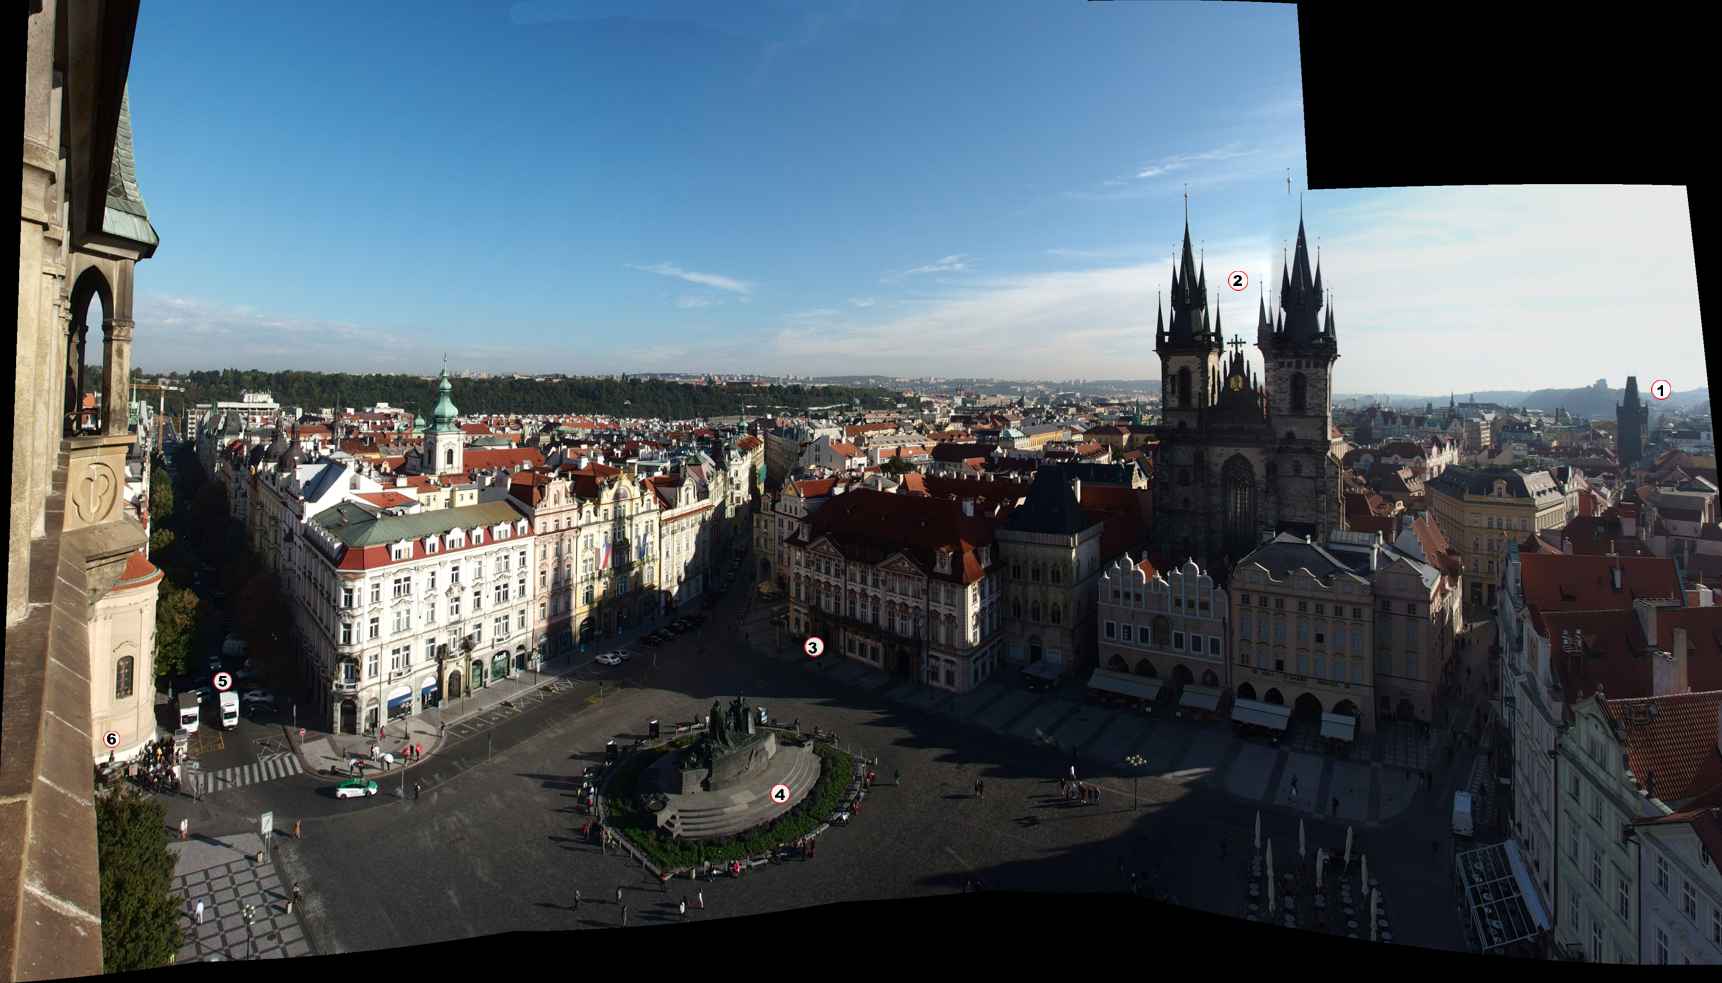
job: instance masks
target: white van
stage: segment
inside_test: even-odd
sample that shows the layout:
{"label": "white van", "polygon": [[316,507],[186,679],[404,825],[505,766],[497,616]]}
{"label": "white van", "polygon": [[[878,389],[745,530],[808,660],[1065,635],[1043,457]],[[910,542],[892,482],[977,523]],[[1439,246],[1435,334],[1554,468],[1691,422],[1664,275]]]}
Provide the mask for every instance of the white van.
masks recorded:
{"label": "white van", "polygon": [[198,729],[200,718],[200,705],[198,695],[194,693],[181,693],[178,697],[178,728],[188,733],[195,733]]}
{"label": "white van", "polygon": [[240,714],[239,707],[239,697],[236,691],[230,690],[220,693],[219,700],[221,728],[230,730],[237,726]]}

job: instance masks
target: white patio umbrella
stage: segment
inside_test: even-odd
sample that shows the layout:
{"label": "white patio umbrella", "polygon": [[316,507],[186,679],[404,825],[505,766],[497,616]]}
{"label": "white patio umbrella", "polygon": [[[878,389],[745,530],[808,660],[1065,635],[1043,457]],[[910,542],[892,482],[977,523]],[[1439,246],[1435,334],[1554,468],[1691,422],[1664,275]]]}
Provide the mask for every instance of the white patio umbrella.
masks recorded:
{"label": "white patio umbrella", "polygon": [[1367,861],[1367,854],[1361,855],[1361,871],[1360,890],[1367,894],[1369,890],[1369,881]]}
{"label": "white patio umbrella", "polygon": [[1255,817],[1254,842],[1254,848],[1258,853],[1261,849],[1261,817],[1259,809]]}
{"label": "white patio umbrella", "polygon": [[1353,827],[1348,826],[1346,834],[1344,861],[1344,866],[1348,869],[1352,851],[1353,839]]}
{"label": "white patio umbrella", "polygon": [[1304,820],[1300,817],[1299,828],[1299,854],[1300,860],[1304,859],[1306,855],[1305,827]]}

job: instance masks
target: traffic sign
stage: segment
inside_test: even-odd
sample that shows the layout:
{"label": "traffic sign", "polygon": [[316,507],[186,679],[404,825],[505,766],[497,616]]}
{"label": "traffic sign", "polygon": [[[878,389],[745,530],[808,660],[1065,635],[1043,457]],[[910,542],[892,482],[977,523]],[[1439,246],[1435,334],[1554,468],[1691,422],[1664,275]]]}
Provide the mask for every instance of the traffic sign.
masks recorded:
{"label": "traffic sign", "polygon": [[822,655],[825,650],[825,645],[822,639],[817,636],[812,636],[807,639],[804,644],[804,650],[809,657],[816,659]]}
{"label": "traffic sign", "polygon": [[260,835],[266,838],[271,835],[273,828],[273,812],[263,812],[260,818]]}
{"label": "traffic sign", "polygon": [[214,685],[218,691],[225,692],[231,689],[233,681],[231,676],[228,672],[222,671],[215,674],[213,680]]}

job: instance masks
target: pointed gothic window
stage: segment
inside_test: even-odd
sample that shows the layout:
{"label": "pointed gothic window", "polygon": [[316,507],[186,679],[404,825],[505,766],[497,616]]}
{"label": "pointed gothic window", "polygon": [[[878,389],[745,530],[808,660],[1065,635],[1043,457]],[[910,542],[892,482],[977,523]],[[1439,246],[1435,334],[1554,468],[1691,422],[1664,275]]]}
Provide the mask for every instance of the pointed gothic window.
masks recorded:
{"label": "pointed gothic window", "polygon": [[1306,411],[1307,395],[1307,378],[1302,372],[1295,372],[1290,381],[1291,413],[1302,413]]}

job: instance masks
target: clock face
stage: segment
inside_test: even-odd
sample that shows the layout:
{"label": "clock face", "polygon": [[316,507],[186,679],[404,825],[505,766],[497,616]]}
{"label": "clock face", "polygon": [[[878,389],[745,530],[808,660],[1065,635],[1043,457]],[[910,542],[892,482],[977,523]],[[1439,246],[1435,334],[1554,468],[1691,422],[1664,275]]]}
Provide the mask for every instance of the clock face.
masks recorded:
{"label": "clock face", "polygon": [[1234,375],[1230,380],[1229,386],[1232,391],[1240,391],[1243,385],[1243,380],[1241,376]]}

